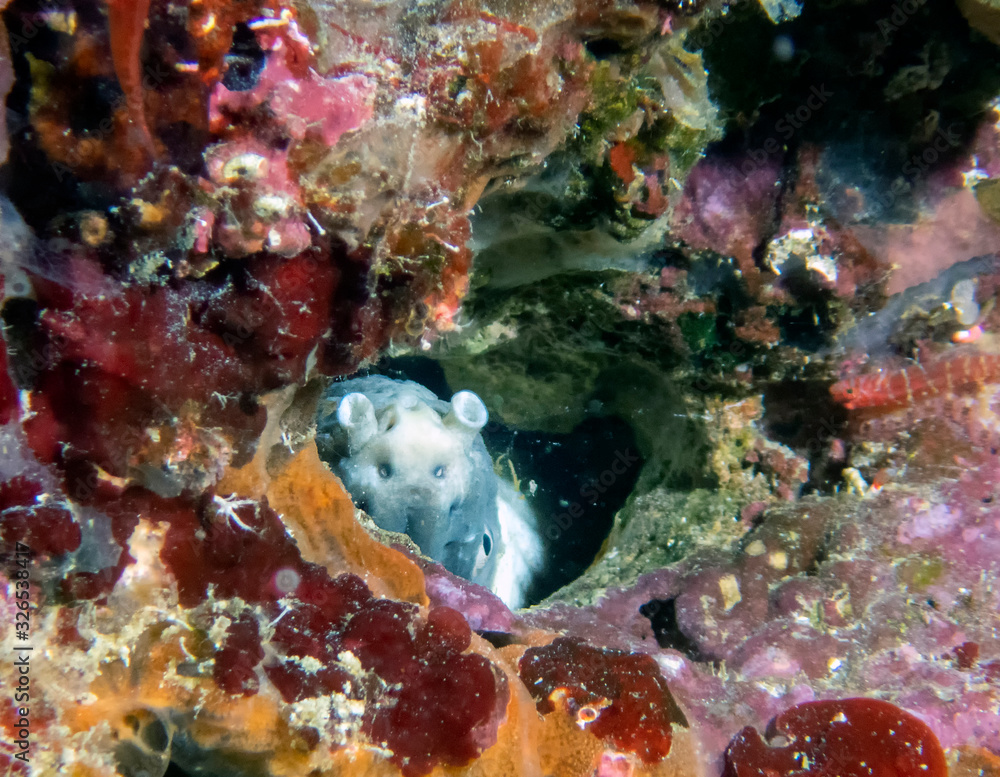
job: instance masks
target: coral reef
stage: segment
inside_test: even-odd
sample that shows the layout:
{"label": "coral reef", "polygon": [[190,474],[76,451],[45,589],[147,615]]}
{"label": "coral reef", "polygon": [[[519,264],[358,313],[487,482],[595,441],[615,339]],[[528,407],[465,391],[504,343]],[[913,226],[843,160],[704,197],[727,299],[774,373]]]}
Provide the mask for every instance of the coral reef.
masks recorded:
{"label": "coral reef", "polygon": [[[50,616],[31,624],[32,649],[61,652],[61,661],[34,664],[32,768],[48,772],[80,767],[94,774],[134,773],[135,750],[148,740],[143,720],[172,733],[159,748],[161,758],[187,768],[211,759],[256,765],[278,775],[309,768],[335,774],[349,762],[379,773],[426,774],[438,764],[462,766],[477,758],[469,774],[530,773],[533,751],[519,752],[523,739],[559,739],[560,733],[536,730],[534,703],[520,685],[515,659],[473,635],[463,614],[446,606],[428,605],[420,576],[405,552],[384,547],[357,524],[348,498],[308,445],[274,477],[254,475],[255,461],[226,476],[246,492],[216,497],[199,511],[181,500],[131,493],[112,502],[115,520],[130,523],[126,567],[119,578],[99,587],[78,584],[61,597],[47,588],[59,579],[56,567],[35,564],[31,599]],[[668,754],[673,707],[655,665],[649,663],[637,677],[653,686],[644,714],[661,716],[657,745],[646,746],[629,737],[630,721],[608,724],[616,751],[634,752],[647,764],[659,765]],[[35,500],[36,493],[26,488],[5,495],[4,523],[13,541],[34,543],[8,516]],[[36,543],[36,554],[66,554],[67,548]],[[17,651],[13,628],[5,628],[4,648]],[[5,684],[16,687],[16,666],[7,666]],[[289,509],[289,480],[312,489],[294,488],[294,509]],[[58,745],[89,743],[78,756]],[[616,658],[625,673],[632,658]],[[631,694],[614,703],[629,709]],[[3,755],[12,769],[14,750]],[[69,700],[87,698],[82,707]]]}
{"label": "coral reef", "polygon": [[[1000,722],[1000,258],[1000,68],[995,3],[572,1],[557,3],[221,0],[1,2],[0,91],[7,95],[0,175],[0,769],[15,775],[284,775],[690,777],[811,774],[999,777]],[[330,397],[368,395],[350,387],[402,384],[419,379],[428,417],[390,419],[371,398],[349,420],[415,439],[408,465],[429,465],[443,397],[473,397],[478,472],[512,505],[536,513],[547,562],[526,595],[535,607],[512,611],[471,572],[492,516],[455,561],[439,547],[444,533],[399,532],[406,493],[367,494],[331,452]],[[467,490],[432,487],[439,514]]]}

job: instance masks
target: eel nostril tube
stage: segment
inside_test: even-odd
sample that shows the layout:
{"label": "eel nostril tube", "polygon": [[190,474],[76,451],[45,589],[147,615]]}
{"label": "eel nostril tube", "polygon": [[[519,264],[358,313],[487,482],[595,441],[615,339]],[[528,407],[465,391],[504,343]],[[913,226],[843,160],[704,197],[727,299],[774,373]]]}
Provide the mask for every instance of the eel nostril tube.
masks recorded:
{"label": "eel nostril tube", "polygon": [[342,398],[337,409],[337,420],[347,433],[349,453],[353,455],[363,448],[375,434],[377,430],[377,422],[374,408],[370,399],[362,393],[351,393]]}
{"label": "eel nostril tube", "polygon": [[489,416],[486,406],[477,394],[464,389],[453,396],[451,402],[451,408],[443,420],[444,425],[461,436],[465,440],[466,446],[470,445],[480,431],[487,423]]}

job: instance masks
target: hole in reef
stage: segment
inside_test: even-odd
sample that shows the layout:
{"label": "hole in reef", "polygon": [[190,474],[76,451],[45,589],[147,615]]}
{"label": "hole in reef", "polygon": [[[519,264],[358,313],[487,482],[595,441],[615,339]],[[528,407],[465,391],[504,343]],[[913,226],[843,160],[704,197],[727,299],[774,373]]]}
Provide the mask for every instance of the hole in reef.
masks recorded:
{"label": "hole in reef", "polygon": [[[528,502],[536,518],[545,553],[545,565],[526,592],[526,605],[535,604],[577,578],[590,566],[608,535],[615,515],[633,490],[643,464],[632,429],[620,417],[610,416],[590,416],[571,431],[565,434],[513,429],[492,419],[483,430],[483,436],[498,474],[510,484],[516,478],[519,490]],[[449,387],[439,364],[424,357],[402,357],[382,361],[376,371],[393,378],[413,380],[427,387],[443,398],[450,397],[458,387]]]}
{"label": "hole in reef", "polygon": [[157,718],[153,718],[141,731],[141,738],[144,744],[151,750],[155,752],[164,752],[168,750],[170,746],[170,734],[163,722]]}
{"label": "hole in reef", "polygon": [[653,599],[640,607],[638,612],[649,620],[656,640],[660,648],[678,650],[693,659],[698,659],[698,651],[695,645],[687,636],[682,633],[677,625],[675,599]]}
{"label": "hole in reef", "polygon": [[847,411],[833,400],[829,392],[828,383],[820,381],[786,381],[769,386],[764,393],[764,425],[768,438],[786,445],[807,458],[810,463],[810,480],[804,487],[804,492],[817,491],[830,494],[840,483],[844,462],[830,457],[834,440],[847,434]]}
{"label": "hole in reef", "polygon": [[234,28],[232,46],[225,58],[227,67],[222,82],[224,87],[231,91],[249,91],[256,87],[259,76],[266,64],[266,55],[260,46],[253,31],[245,23],[237,23]]}
{"label": "hole in reef", "polygon": [[536,603],[583,574],[593,561],[610,531],[615,514],[624,504],[634,487],[642,465],[631,428],[616,416],[588,418],[567,434],[559,434],[513,430],[498,424],[484,437],[494,459],[503,465],[501,475],[508,477],[511,464],[518,478],[522,495],[533,494],[530,498],[546,548],[546,566],[528,591],[527,603]]}
{"label": "hole in reef", "polygon": [[490,631],[479,631],[478,634],[489,642],[494,647],[498,649],[514,644],[518,643],[519,637],[510,633],[498,631]]}
{"label": "hole in reef", "polygon": [[621,55],[625,52],[625,48],[620,42],[610,38],[598,38],[586,42],[585,46],[587,50],[595,59],[602,60]]}

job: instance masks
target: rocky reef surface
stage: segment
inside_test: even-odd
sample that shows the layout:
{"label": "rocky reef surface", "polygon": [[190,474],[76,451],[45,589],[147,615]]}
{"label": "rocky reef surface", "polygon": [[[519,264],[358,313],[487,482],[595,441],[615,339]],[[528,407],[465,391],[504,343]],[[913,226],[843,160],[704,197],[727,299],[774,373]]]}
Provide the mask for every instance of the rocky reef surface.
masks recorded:
{"label": "rocky reef surface", "polygon": [[[12,775],[421,775],[996,777],[1000,774],[1000,81],[1000,14],[993,0],[947,3],[832,0],[568,0],[552,3],[368,0],[11,0],[1,3],[0,88],[7,95],[0,174],[0,607],[0,768]],[[486,589],[455,576],[358,510],[316,450],[317,409],[331,381],[362,371],[478,393],[491,413],[484,434],[497,471],[531,505],[550,561],[525,610],[512,611]]]}

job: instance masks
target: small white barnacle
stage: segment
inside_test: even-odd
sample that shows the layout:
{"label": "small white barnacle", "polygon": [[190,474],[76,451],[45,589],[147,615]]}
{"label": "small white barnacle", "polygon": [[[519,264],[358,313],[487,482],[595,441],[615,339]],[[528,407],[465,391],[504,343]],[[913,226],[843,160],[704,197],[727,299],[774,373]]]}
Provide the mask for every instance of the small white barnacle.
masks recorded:
{"label": "small white barnacle", "polygon": [[289,214],[292,206],[291,200],[286,196],[279,194],[268,194],[257,198],[254,202],[254,210],[257,216],[263,219],[272,220],[285,217]]}
{"label": "small white barnacle", "polygon": [[268,160],[260,154],[246,152],[233,157],[222,166],[222,177],[225,183],[235,183],[241,181],[253,181],[258,180],[266,175],[268,171]]}

